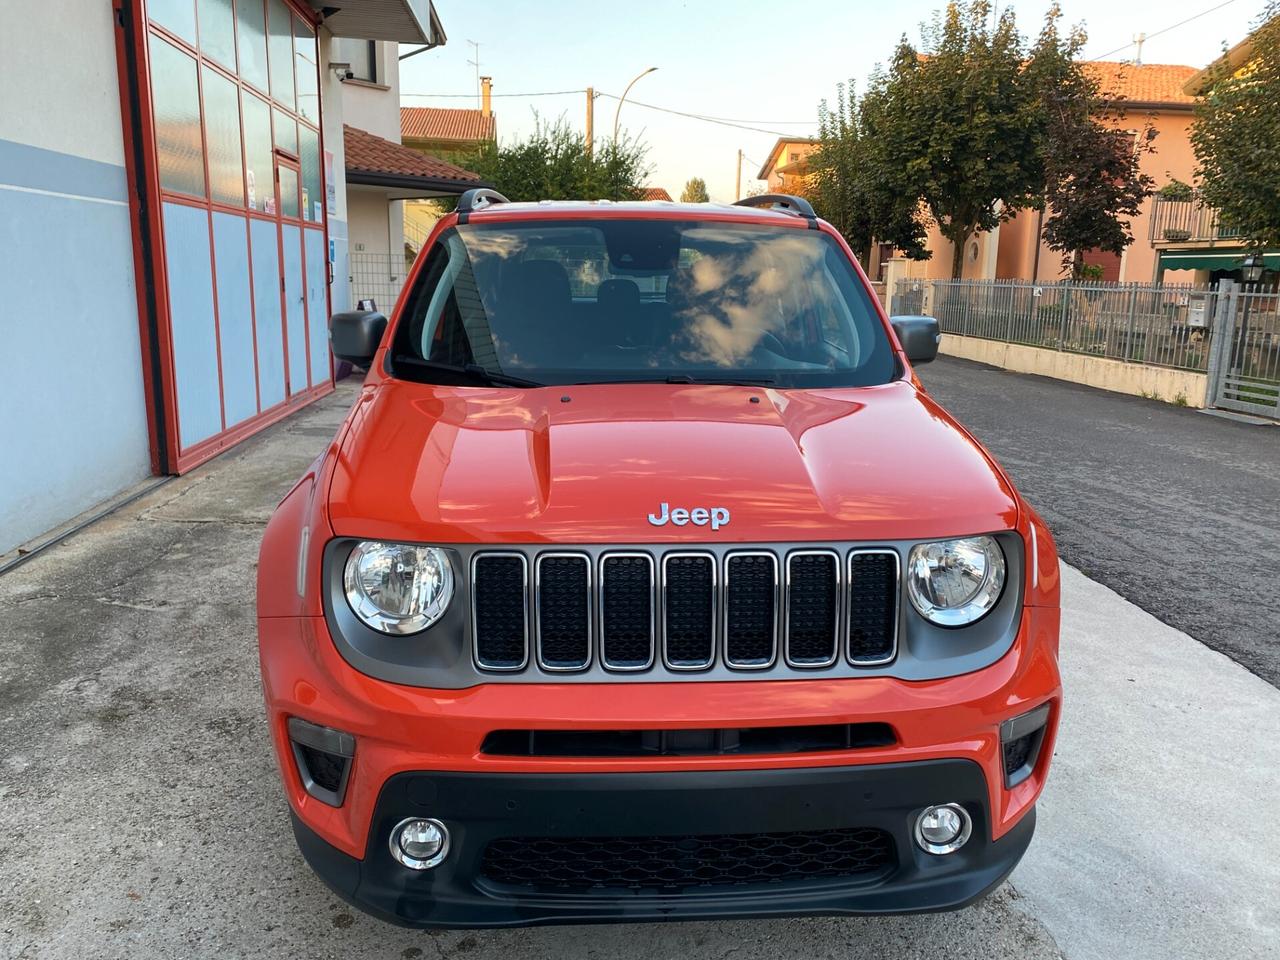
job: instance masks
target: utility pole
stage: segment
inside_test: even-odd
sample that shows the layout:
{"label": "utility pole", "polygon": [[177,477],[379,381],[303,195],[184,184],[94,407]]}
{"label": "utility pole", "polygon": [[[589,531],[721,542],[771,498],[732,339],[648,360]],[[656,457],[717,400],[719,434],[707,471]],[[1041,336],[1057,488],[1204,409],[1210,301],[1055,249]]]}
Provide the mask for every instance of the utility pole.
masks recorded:
{"label": "utility pole", "polygon": [[472,40],[465,41],[473,47],[474,55],[474,59],[466,61],[469,65],[473,65],[475,69],[476,81],[477,105],[479,108],[481,104],[480,54],[479,53],[480,43]]}
{"label": "utility pole", "polygon": [[737,170],[735,184],[735,201],[741,199],[741,183],[742,171],[743,151],[738,148],[737,155]]}
{"label": "utility pole", "polygon": [[594,129],[594,102],[595,96],[593,87],[586,88],[586,155],[591,158],[593,151]]}

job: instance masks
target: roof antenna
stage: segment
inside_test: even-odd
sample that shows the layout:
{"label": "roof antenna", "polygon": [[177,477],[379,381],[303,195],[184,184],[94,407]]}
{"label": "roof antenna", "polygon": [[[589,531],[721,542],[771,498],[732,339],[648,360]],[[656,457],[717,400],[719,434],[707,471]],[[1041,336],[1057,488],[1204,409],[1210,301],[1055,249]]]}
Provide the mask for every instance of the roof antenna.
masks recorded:
{"label": "roof antenna", "polygon": [[1133,40],[1136,45],[1136,51],[1133,62],[1135,66],[1142,66],[1142,48],[1147,36],[1145,32],[1139,32],[1133,36]]}
{"label": "roof antenna", "polygon": [[479,49],[481,45],[479,42],[469,40],[465,41],[474,48],[474,60],[467,60],[467,64],[475,66],[477,99],[477,107],[480,108],[482,99],[481,92],[480,67],[480,62]]}

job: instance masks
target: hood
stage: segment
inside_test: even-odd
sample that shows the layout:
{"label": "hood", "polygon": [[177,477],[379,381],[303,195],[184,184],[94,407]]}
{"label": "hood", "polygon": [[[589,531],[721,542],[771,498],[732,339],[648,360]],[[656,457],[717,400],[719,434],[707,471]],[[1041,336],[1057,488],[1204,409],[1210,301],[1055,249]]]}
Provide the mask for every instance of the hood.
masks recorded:
{"label": "hood", "polygon": [[[342,444],[329,495],[330,520],[339,535],[427,542],[596,543],[878,540],[958,536],[1014,528],[1018,499],[982,449],[933,401],[906,381],[858,389],[784,390],[705,385],[599,385],[532,389],[443,387],[385,380],[362,394]],[[673,519],[709,519],[716,510],[727,512],[728,522],[678,525]]]}

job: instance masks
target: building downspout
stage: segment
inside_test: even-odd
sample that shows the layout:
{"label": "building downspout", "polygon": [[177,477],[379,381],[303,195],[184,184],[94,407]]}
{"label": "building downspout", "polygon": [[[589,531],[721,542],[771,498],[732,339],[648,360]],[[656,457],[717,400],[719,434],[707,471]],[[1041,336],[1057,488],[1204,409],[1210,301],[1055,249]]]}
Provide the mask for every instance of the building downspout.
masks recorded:
{"label": "building downspout", "polygon": [[1038,282],[1038,275],[1042,237],[1044,213],[1043,205],[1037,212],[1037,219],[1034,240],[1033,267],[1031,280],[1033,284]]}

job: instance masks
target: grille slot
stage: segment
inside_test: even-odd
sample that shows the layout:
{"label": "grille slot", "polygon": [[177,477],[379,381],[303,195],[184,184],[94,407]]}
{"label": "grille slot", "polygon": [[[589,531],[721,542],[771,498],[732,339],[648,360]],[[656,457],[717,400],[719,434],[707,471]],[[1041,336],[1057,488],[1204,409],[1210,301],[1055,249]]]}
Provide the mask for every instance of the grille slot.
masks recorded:
{"label": "grille slot", "polygon": [[661,896],[662,891],[694,887],[739,886],[807,880],[875,876],[892,869],[896,862],[893,840],[883,829],[853,828],[754,834],[622,837],[514,837],[495,839],[486,846],[480,872],[494,883],[536,890],[561,890],[630,889]]}
{"label": "grille slot", "polygon": [[513,553],[480,554],[473,560],[472,581],[472,620],[476,663],[486,670],[519,670],[526,666],[528,657],[527,562],[523,554]]}
{"label": "grille slot", "polygon": [[716,559],[710,554],[667,554],[663,560],[663,585],[664,655],[667,666],[674,670],[694,670],[709,667],[714,658],[716,623]]}
{"label": "grille slot", "polygon": [[777,559],[771,552],[742,552],[729,555],[726,561],[724,598],[725,612],[725,661],[732,667],[747,669],[765,669],[774,662],[777,624]]}
{"label": "grille slot", "polygon": [[615,670],[640,670],[651,666],[654,658],[654,611],[653,607],[654,575],[653,560],[647,553],[607,554],[601,562],[600,585],[600,642],[602,663],[608,668]]}
{"label": "grille slot", "polygon": [[789,754],[866,749],[893,745],[897,739],[889,724],[871,722],[852,724],[807,725],[750,728],[595,730],[496,730],[485,736],[480,753],[497,756],[597,758],[602,757],[704,756],[758,754]]}
{"label": "grille slot", "polygon": [[855,665],[875,665],[890,662],[896,654],[899,613],[899,559],[896,552],[888,550],[855,550],[850,554],[848,584],[849,605],[847,641],[849,661]]}
{"label": "grille slot", "polygon": [[536,588],[538,655],[541,668],[551,671],[568,671],[584,669],[589,663],[591,654],[591,563],[587,556],[580,554],[549,553],[538,556],[536,571],[537,581]]}
{"label": "grille slot", "polygon": [[839,556],[832,551],[796,551],[787,556],[786,603],[786,657],[788,665],[804,667],[820,667],[832,665],[838,657],[839,612],[841,604]]}

